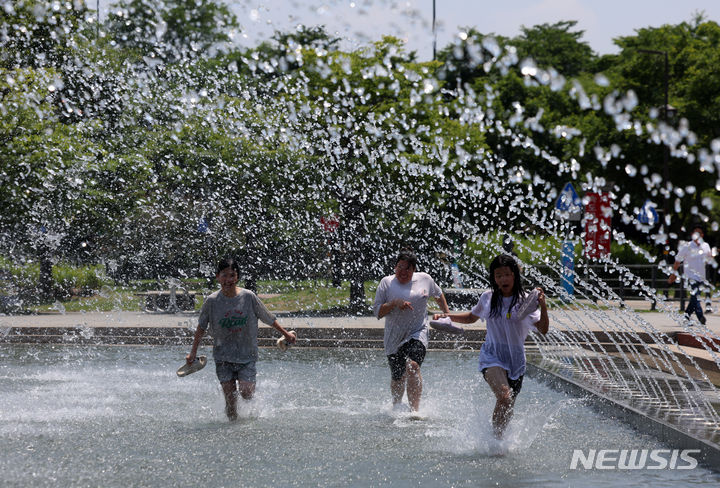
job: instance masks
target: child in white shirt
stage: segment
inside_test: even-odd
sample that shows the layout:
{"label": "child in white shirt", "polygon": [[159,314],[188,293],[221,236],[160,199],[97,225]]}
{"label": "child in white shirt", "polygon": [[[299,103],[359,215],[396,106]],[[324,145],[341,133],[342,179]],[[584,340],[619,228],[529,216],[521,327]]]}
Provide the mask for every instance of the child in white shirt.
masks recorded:
{"label": "child in white shirt", "polygon": [[549,328],[549,321],[544,293],[538,287],[537,309],[524,317],[518,317],[518,309],[529,295],[523,289],[519,266],[513,257],[508,255],[499,255],[490,263],[489,272],[492,290],[483,293],[474,308],[469,312],[442,314],[435,314],[434,319],[448,317],[453,321],[466,324],[473,323],[482,318],[487,322],[487,336],[480,353],[479,368],[496,397],[496,403],[492,419],[494,431],[497,438],[501,438],[512,416],[515,399],[521,388],[526,366],[524,343],[530,331],[536,331],[546,335]]}

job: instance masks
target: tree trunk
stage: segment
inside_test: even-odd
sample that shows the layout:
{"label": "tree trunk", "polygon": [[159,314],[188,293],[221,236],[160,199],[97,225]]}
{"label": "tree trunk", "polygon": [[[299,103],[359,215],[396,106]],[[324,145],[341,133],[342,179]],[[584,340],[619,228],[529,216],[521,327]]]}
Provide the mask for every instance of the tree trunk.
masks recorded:
{"label": "tree trunk", "polygon": [[356,312],[364,312],[367,310],[367,306],[365,298],[364,283],[360,278],[360,280],[351,278],[350,283],[350,307],[351,311]]}
{"label": "tree trunk", "polygon": [[39,290],[41,300],[46,300],[52,298],[53,290],[52,261],[45,255],[43,255],[40,260]]}
{"label": "tree trunk", "polygon": [[255,276],[251,276],[247,278],[246,279],[244,288],[253,292],[253,293],[257,293],[257,279]]}
{"label": "tree trunk", "polygon": [[339,251],[335,249],[331,249],[331,266],[332,282],[332,286],[339,289],[342,285],[342,261],[339,255]]}

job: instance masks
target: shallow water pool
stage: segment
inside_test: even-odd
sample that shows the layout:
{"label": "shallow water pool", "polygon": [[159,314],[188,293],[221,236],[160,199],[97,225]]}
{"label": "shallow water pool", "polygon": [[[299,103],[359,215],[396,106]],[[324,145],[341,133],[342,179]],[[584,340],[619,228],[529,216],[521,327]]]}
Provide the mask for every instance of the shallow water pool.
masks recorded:
{"label": "shallow water pool", "polygon": [[638,483],[653,486],[718,486],[720,475],[699,467],[688,470],[602,470],[570,469],[573,450],[672,448],[599,415],[585,403],[526,378],[506,440],[499,442],[492,438],[489,420],[493,405],[492,394],[477,372],[475,353],[430,351],[423,366],[424,388],[421,421],[390,408],[389,373],[382,351],[293,348],[284,354],[276,350],[261,350],[256,399],[241,403],[240,420],[231,424],[223,414],[224,403],[212,360],[204,370],[182,379],[175,374],[187,351],[179,347],[83,347],[17,346],[0,350],[0,429],[2,486],[390,486],[625,486]]}

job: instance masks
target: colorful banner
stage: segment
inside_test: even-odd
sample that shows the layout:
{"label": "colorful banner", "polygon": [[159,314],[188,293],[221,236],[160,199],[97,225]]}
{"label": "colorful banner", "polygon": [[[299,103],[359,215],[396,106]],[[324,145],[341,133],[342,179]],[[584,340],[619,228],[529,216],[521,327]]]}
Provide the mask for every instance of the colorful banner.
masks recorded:
{"label": "colorful banner", "polygon": [[612,229],[612,211],[609,193],[605,192],[601,193],[593,193],[591,192],[586,194],[586,199],[584,227],[584,249],[585,257],[589,259],[597,259],[610,254],[610,248]]}

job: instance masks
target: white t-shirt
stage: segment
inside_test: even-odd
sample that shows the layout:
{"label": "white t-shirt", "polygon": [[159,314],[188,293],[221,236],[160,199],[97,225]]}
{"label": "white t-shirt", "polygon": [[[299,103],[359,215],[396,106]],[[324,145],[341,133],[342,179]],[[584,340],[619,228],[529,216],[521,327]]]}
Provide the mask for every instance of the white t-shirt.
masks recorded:
{"label": "white t-shirt", "polygon": [[704,281],[706,277],[706,264],[711,263],[712,259],[711,249],[707,243],[701,240],[699,244],[692,240],[680,248],[676,256],[676,261],[682,262],[684,266],[684,274],[689,280],[698,281]]}
{"label": "white t-shirt", "polygon": [[485,320],[487,325],[487,333],[485,341],[481,349],[479,359],[479,370],[495,366],[501,367],[507,371],[510,379],[516,380],[525,373],[526,363],[524,343],[529,333],[537,330],[534,324],[540,320],[540,309],[536,310],[521,320],[513,319],[512,314],[519,304],[514,305],[509,318],[507,316],[512,297],[502,297],[501,314],[490,317],[491,290],[482,294],[475,307],[471,310],[471,314]]}
{"label": "white t-shirt", "polygon": [[420,340],[426,348],[428,344],[428,319],[427,304],[429,297],[438,297],[442,296],[442,290],[427,273],[415,272],[410,282],[401,284],[394,275],[384,277],[378,285],[374,305],[374,315],[378,317],[380,308],[383,304],[399,298],[411,303],[412,309],[403,310],[395,308],[385,316],[384,345],[386,355],[395,354],[400,346],[411,339]]}

